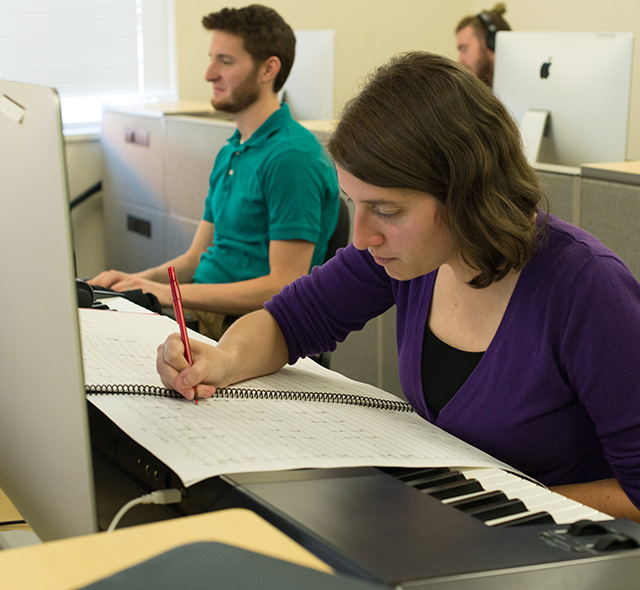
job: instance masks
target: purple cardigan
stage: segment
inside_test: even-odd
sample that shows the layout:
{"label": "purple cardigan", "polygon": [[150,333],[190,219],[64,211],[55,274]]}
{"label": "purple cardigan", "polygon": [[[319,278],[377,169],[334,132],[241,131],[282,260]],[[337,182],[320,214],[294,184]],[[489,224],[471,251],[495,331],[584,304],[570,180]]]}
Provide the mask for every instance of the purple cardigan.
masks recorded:
{"label": "purple cardigan", "polygon": [[622,261],[591,235],[550,215],[540,247],[522,272],[497,333],[473,373],[435,419],[426,406],[421,383],[421,348],[436,272],[407,281],[393,280],[367,253],[350,245],[325,265],[287,287],[265,307],[275,316],[286,338],[291,364],[301,357],[332,349],[350,333],[395,304],[397,308],[397,339],[400,381],[405,396],[421,417],[548,485],[567,484],[616,477],[636,506],[640,507],[640,286]]}

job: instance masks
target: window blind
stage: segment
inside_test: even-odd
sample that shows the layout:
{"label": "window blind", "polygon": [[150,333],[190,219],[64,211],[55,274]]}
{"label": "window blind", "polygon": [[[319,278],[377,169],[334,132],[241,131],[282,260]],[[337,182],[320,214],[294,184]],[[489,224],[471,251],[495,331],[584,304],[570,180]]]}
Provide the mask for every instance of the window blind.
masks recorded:
{"label": "window blind", "polygon": [[99,122],[103,103],[136,102],[151,100],[174,100],[176,95],[173,0],[42,0],[0,0],[0,78],[55,87],[61,96],[63,123],[68,126]]}

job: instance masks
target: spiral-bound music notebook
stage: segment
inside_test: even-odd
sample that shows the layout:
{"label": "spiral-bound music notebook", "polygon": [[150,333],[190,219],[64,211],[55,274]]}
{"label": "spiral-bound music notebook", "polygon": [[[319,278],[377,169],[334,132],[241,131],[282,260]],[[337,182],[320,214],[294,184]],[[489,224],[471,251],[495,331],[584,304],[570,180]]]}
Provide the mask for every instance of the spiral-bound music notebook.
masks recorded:
{"label": "spiral-bound music notebook", "polygon": [[[367,384],[355,382],[306,358],[273,374],[241,383],[195,405],[163,387],[155,369],[156,349],[168,335],[177,331],[177,325],[169,318],[152,314],[80,309],[80,320],[85,378],[88,399],[131,437],[171,468],[187,486],[219,474],[314,467],[393,466],[489,466],[513,469],[425,421],[395,396]],[[206,337],[192,332],[191,338],[209,341]]]}

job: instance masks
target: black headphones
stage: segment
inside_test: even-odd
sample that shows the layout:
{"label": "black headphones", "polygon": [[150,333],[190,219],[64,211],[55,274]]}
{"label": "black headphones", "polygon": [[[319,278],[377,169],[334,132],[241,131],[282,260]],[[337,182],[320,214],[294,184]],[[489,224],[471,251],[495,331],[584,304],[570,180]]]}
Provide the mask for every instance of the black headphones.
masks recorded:
{"label": "black headphones", "polygon": [[477,17],[481,22],[485,28],[487,32],[486,39],[486,45],[489,50],[495,51],[495,43],[497,30],[498,30],[489,13],[485,11],[478,14]]}

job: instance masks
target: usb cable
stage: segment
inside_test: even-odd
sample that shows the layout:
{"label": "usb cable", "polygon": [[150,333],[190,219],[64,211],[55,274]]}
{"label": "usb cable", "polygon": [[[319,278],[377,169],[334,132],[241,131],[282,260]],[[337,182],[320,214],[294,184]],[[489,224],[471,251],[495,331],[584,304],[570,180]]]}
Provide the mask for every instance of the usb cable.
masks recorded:
{"label": "usb cable", "polygon": [[120,509],[111,522],[106,532],[113,532],[122,518],[133,506],[144,504],[151,504],[162,505],[178,503],[183,499],[182,491],[173,487],[172,489],[159,490],[148,494],[143,495],[128,502]]}

